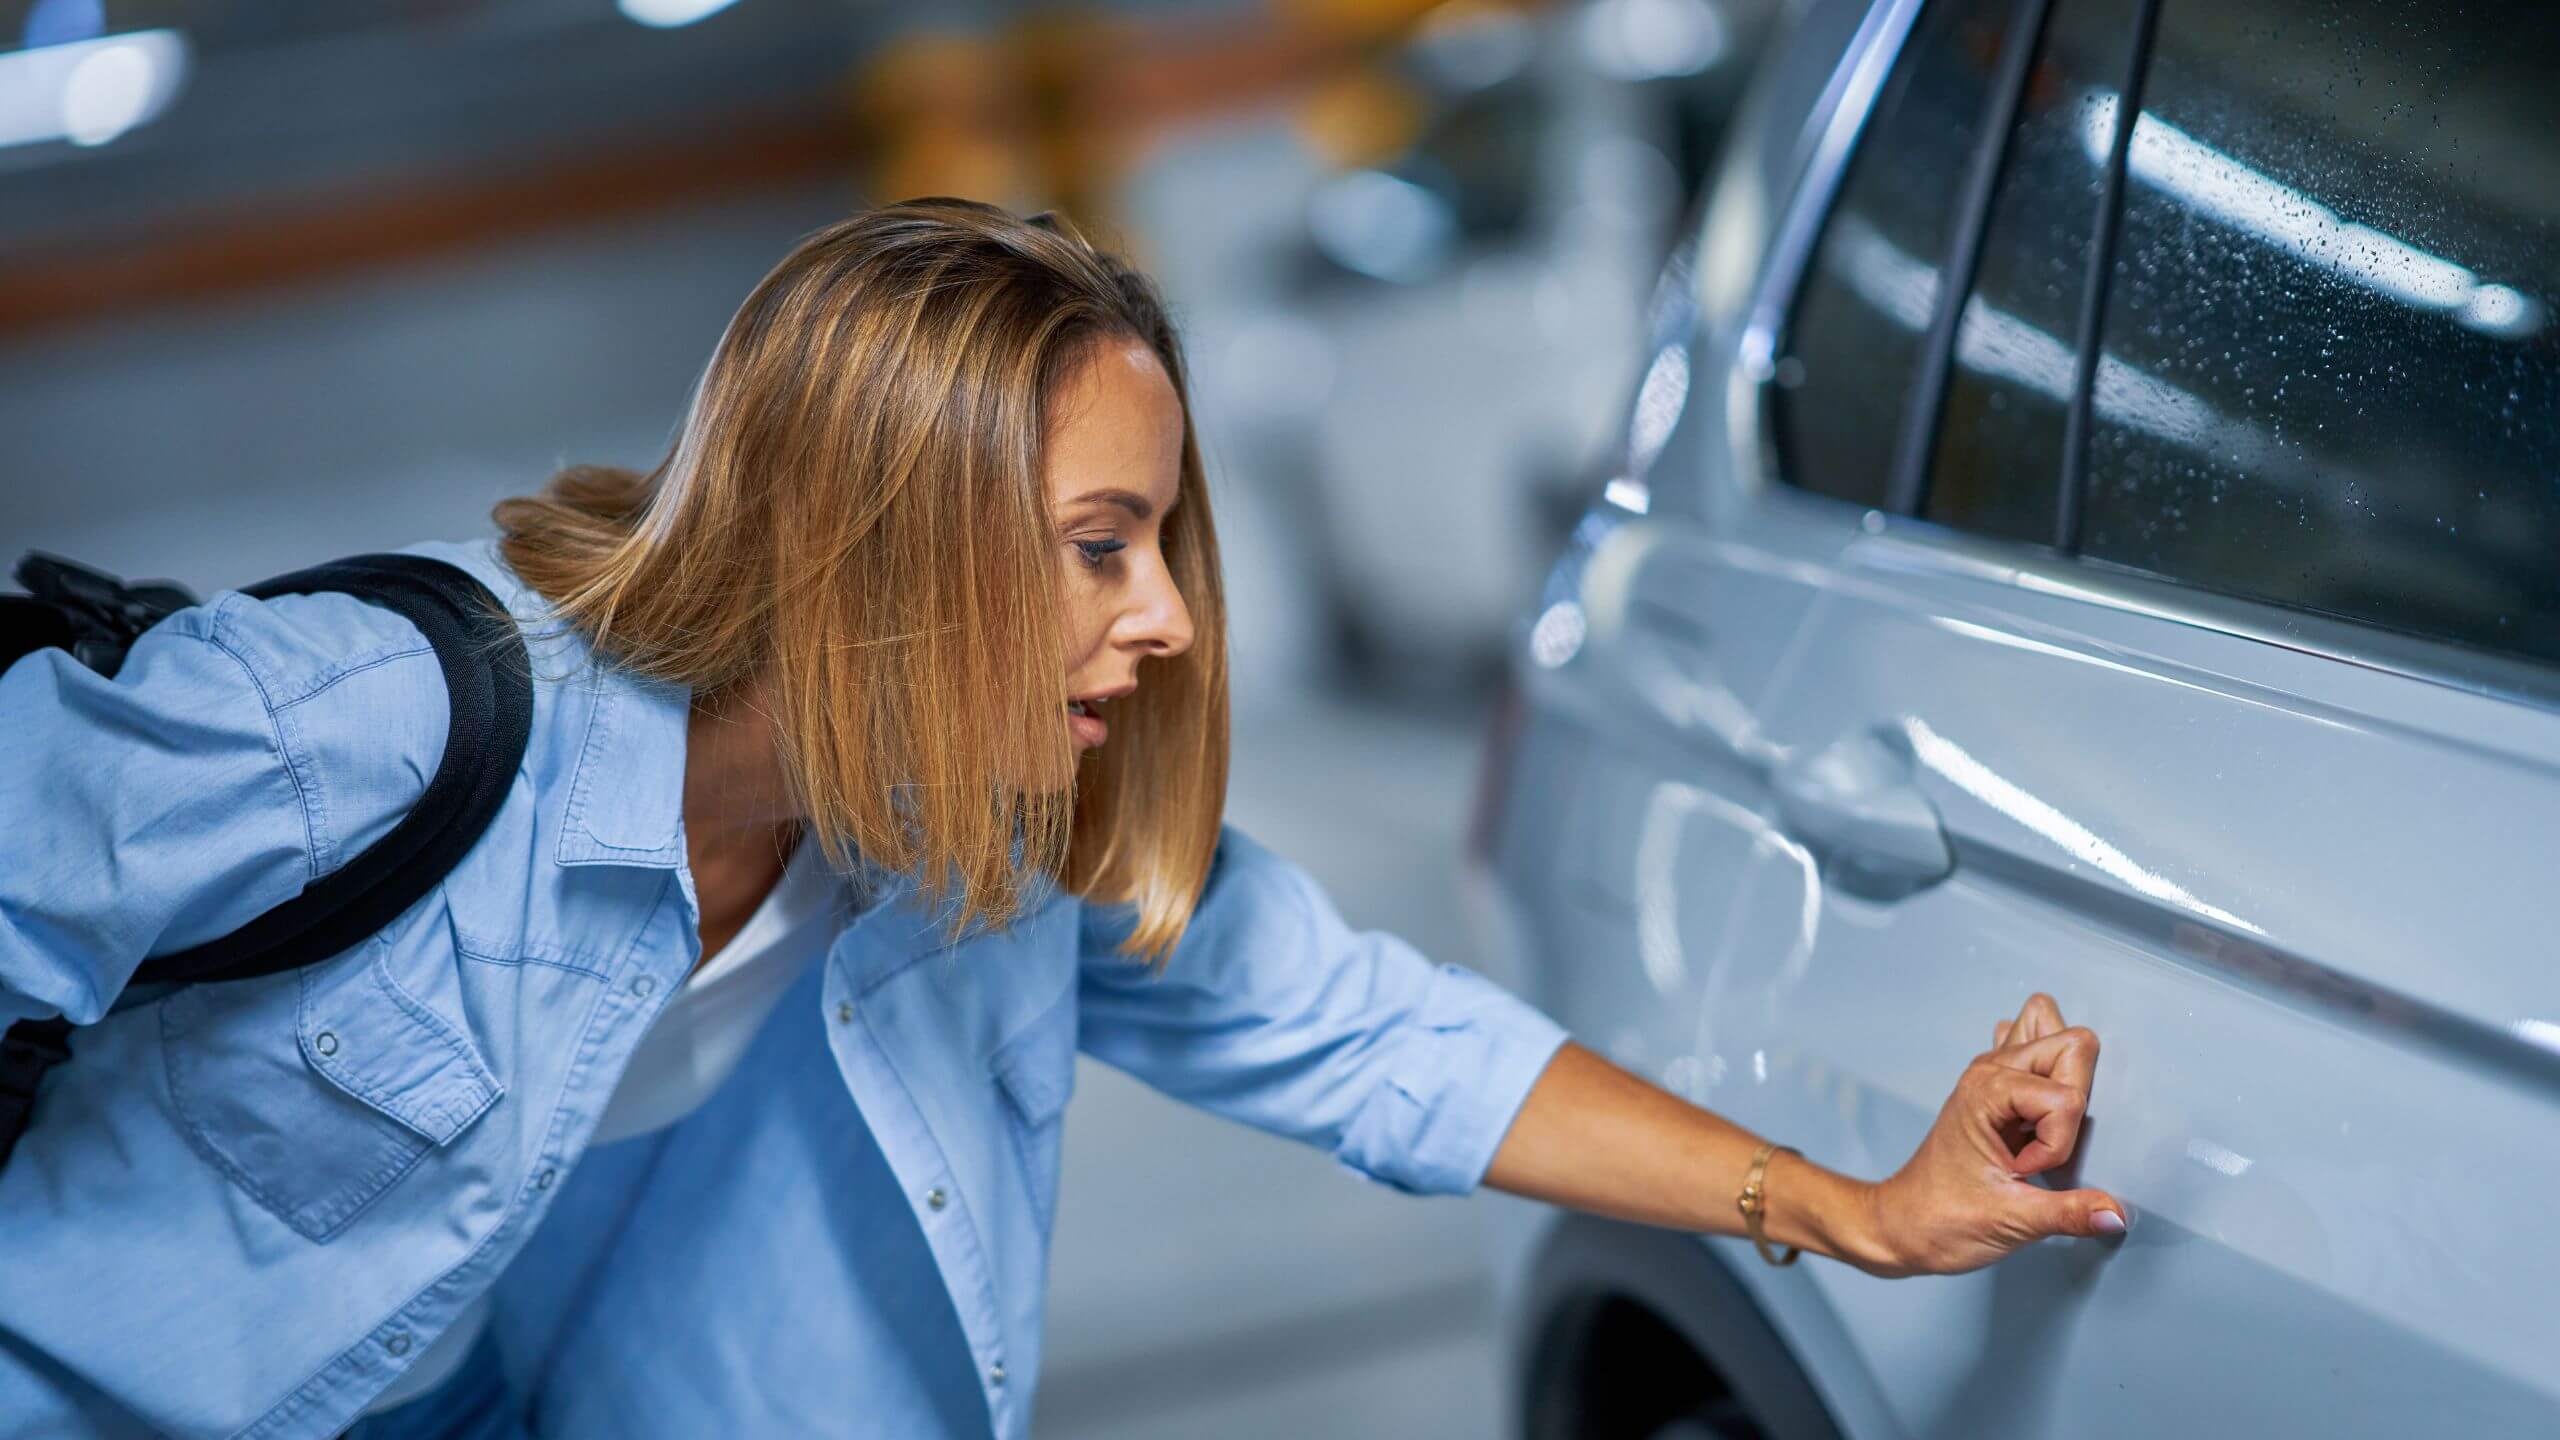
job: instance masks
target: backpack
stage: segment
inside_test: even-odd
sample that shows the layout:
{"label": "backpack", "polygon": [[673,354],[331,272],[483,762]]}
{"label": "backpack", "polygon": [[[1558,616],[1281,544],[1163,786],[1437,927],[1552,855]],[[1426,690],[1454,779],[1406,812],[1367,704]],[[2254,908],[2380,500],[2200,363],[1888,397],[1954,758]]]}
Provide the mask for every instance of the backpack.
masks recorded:
{"label": "backpack", "polygon": [[[533,693],[524,643],[496,596],[471,574],[446,562],[413,555],[371,554],[316,566],[243,588],[253,598],[330,592],[347,594],[396,612],[420,629],[437,656],[452,712],[440,764],[411,812],[361,854],[226,936],[141,963],[134,984],[173,985],[256,978],[299,968],[336,955],[375,933],[435,888],[486,830],[504,801],[528,743]],[[171,614],[199,603],[184,588],[165,582],[129,583],[58,557],[30,552],[14,572],[29,594],[0,596],[0,671],[40,648],[61,648],[101,675],[113,677],[138,636]],[[58,1018],[16,1022],[0,1040],[0,1167],[28,1126],[44,1074],[69,1058],[72,1025]]]}

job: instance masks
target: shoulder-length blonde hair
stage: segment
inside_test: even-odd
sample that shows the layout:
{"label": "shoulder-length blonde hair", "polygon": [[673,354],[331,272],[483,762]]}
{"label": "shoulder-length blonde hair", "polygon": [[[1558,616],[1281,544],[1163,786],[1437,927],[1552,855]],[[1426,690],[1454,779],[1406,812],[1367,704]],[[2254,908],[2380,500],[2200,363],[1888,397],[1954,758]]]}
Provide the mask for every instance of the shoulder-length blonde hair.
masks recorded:
{"label": "shoulder-length blonde hair", "polygon": [[[808,236],[754,289],[723,333],[669,454],[651,473],[578,466],[495,510],[504,558],[606,661],[691,688],[703,704],[757,683],[779,731],[786,771],[828,856],[909,872],[960,928],[1007,924],[1051,877],[1086,898],[1135,904],[1130,951],[1160,960],[1184,932],[1217,844],[1229,748],[1223,607],[1216,544],[1177,338],[1153,286],[1127,264],[1059,227],[974,202],[928,198],[865,212]],[[1111,740],[1078,766],[1063,714],[1066,665],[1057,606],[1057,543],[1042,483],[1046,401],[1094,342],[1126,337],[1151,346],[1185,404],[1180,500],[1167,514],[1162,545],[1198,638],[1180,657],[1152,661],[1137,693],[1114,704]]]}

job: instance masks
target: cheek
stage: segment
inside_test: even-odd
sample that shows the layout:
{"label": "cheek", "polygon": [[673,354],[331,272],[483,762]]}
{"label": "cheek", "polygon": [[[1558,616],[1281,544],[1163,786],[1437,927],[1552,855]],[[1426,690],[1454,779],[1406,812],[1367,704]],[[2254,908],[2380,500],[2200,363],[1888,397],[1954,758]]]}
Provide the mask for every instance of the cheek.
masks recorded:
{"label": "cheek", "polygon": [[1090,575],[1069,576],[1059,615],[1067,669],[1071,673],[1101,650],[1111,622],[1111,611],[1101,590]]}

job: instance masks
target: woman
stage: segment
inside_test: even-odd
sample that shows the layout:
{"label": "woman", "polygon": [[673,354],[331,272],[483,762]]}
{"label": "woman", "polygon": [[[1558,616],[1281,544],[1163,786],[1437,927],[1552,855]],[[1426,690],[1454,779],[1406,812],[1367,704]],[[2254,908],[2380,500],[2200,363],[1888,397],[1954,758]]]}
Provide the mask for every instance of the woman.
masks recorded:
{"label": "woman", "polygon": [[1890,1180],[1861,1184],[1781,1151],[1608,1065],[1484,981],[1347,927],[1303,874],[1219,825],[1228,717],[1216,544],[1173,331],[1145,281],[1067,233],[972,203],[923,200],[860,215],[808,238],[752,293],[722,338],[671,454],[650,476],[572,469],[543,496],[502,504],[495,546],[420,548],[468,568],[509,604],[537,656],[533,738],[507,806],[442,889],[355,950],[309,969],[109,1010],[138,960],[227,932],[358,853],[413,803],[442,748],[446,708],[433,656],[405,621],[343,596],[221,597],[148,633],[113,683],[45,654],[0,678],[0,722],[21,746],[0,782],[0,1020],[63,1013],[90,1027],[0,1180],[0,1430],[8,1434],[379,1436],[1027,1433],[1060,1121],[1080,1048],[1202,1107],[1317,1144],[1378,1179],[1420,1192],[1497,1188],[1648,1223],[1739,1234],[1748,1191],[1765,1238],[1889,1274],[1975,1268],[2036,1237],[2120,1232],[2110,1197],[2027,1182],[2071,1153],[2097,1047],[2038,996],[1966,1072],[1920,1152]]}

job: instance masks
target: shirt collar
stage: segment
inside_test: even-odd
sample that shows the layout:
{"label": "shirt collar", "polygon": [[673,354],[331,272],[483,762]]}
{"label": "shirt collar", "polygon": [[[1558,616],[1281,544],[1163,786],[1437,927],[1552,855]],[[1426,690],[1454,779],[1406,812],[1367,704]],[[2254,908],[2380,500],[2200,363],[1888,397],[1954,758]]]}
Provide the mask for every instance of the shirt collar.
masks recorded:
{"label": "shirt collar", "polygon": [[681,810],[691,692],[684,687],[646,679],[609,664],[600,664],[586,688],[592,702],[558,842],[557,859],[561,865],[616,864],[665,869],[680,868],[685,855]]}

